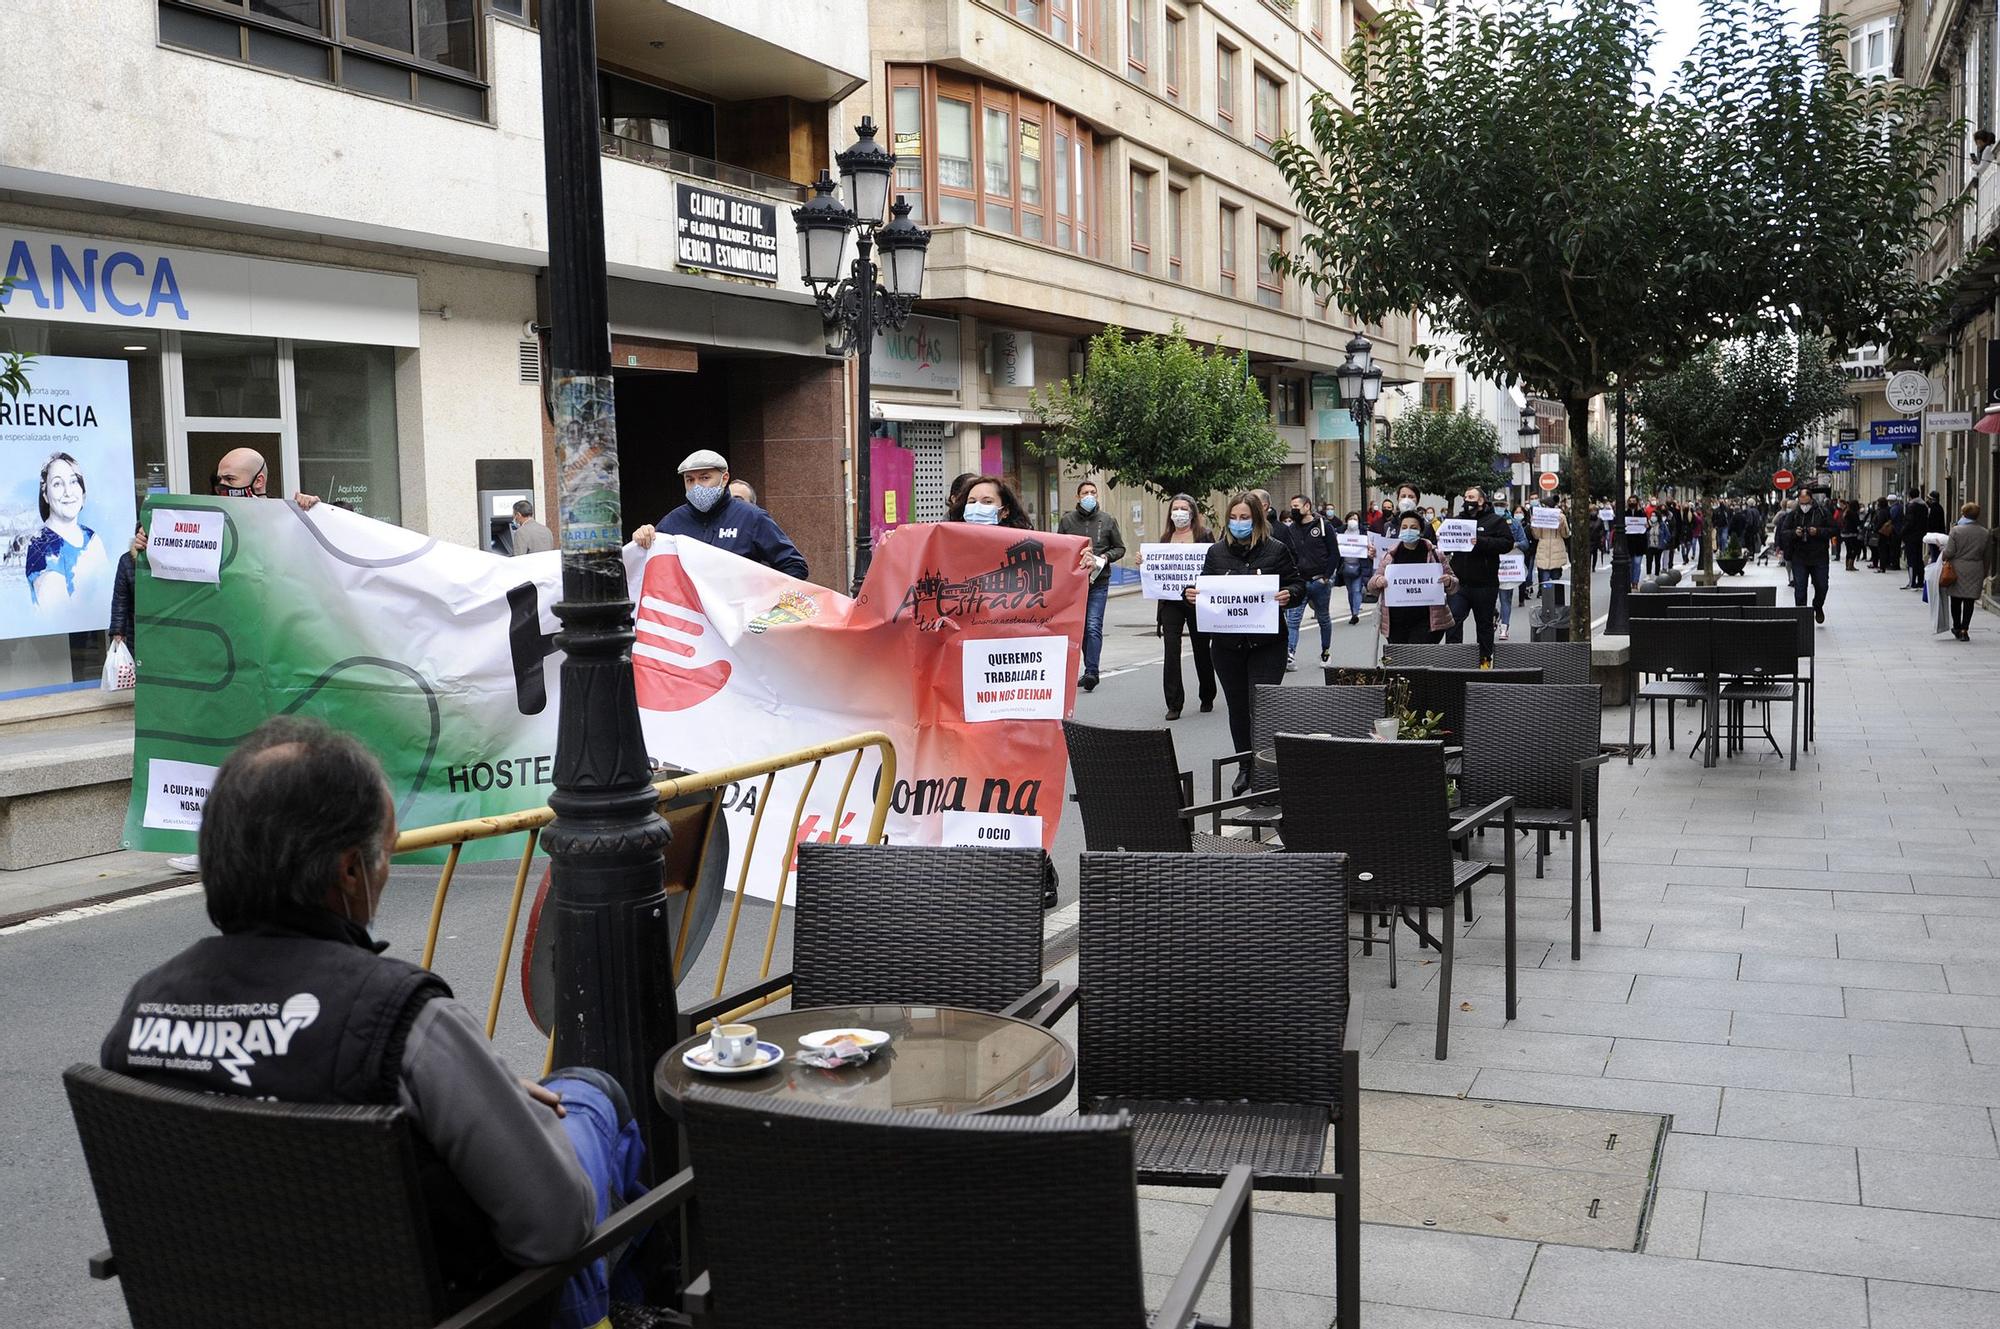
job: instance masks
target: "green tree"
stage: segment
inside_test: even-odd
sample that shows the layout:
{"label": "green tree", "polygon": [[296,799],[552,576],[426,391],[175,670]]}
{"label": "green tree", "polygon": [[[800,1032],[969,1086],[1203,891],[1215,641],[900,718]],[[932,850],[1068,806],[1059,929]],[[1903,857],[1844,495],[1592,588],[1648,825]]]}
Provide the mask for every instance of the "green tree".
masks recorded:
{"label": "green tree", "polygon": [[[1303,214],[1300,249],[1275,263],[1363,322],[1415,307],[1456,339],[1468,369],[1563,401],[1570,422],[1572,503],[1581,511],[1592,496],[1586,404],[1595,396],[1660,376],[1709,343],[1783,328],[1829,334],[1837,346],[1908,340],[1940,300],[1914,276],[1912,259],[1962,202],[1945,187],[1956,135],[1924,89],[1854,79],[1843,66],[1844,30],[1836,20],[1789,29],[1779,0],[1704,0],[1703,38],[1664,91],[1648,87],[1648,51],[1654,38],[1643,0],[1516,0],[1501,8],[1447,0],[1428,21],[1410,9],[1392,8],[1350,48],[1351,110],[1322,95],[1314,99],[1306,141],[1287,139],[1273,151]],[[1586,585],[1571,593],[1572,635],[1586,638],[1592,614]],[[1586,564],[1586,523],[1575,522],[1573,560]]]}
{"label": "green tree", "polygon": [[[0,394],[9,399],[15,399],[24,392],[30,391],[28,379],[28,367],[34,358],[32,354],[10,352],[0,352]],[[13,278],[0,278],[0,313],[4,313],[6,296],[18,282]]]}
{"label": "green tree", "polygon": [[[1822,339],[1769,335],[1709,346],[1669,374],[1637,387],[1632,403],[1639,417],[1637,457],[1647,473],[1664,483],[1690,486],[1710,498],[1754,475],[1756,490],[1765,488],[1764,478],[1779,465],[1786,444],[1847,406],[1846,379]],[[1705,533],[1703,545],[1703,571],[1712,571],[1713,531]]]}
{"label": "green tree", "polygon": [[1193,346],[1177,322],[1170,334],[1129,338],[1119,327],[1107,327],[1090,341],[1083,374],[1034,393],[1031,407],[1049,427],[1034,445],[1037,451],[1083,469],[1103,474],[1113,486],[1138,485],[1164,498],[1182,492],[1204,500],[1209,493],[1249,487],[1265,482],[1284,461],[1289,450],[1270,422],[1268,404],[1241,356]]}
{"label": "green tree", "polygon": [[1400,415],[1393,421],[1388,440],[1370,456],[1370,469],[1377,483],[1388,488],[1411,483],[1421,492],[1449,497],[1470,484],[1490,488],[1496,481],[1495,461],[1499,447],[1498,432],[1493,424],[1463,408],[1454,412],[1424,409]]}

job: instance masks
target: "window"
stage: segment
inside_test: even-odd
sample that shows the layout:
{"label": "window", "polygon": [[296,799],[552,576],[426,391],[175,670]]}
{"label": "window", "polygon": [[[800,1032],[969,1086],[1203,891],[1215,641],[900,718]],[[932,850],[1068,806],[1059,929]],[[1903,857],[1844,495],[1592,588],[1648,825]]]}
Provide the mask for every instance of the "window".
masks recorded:
{"label": "window", "polygon": [[1130,243],[1130,265],[1133,271],[1143,273],[1151,272],[1151,220],[1152,172],[1135,169],[1130,173],[1130,212],[1129,217]]}
{"label": "window", "polygon": [[1304,0],[1310,10],[1310,31],[1315,38],[1325,41],[1329,29],[1328,18],[1328,8],[1331,0]]}
{"label": "window", "polygon": [[1257,302],[1271,308],[1284,308],[1282,278],[1270,268],[1270,257],[1284,248],[1285,234],[1283,229],[1259,218],[1256,228],[1257,250],[1255,257],[1257,276]]}
{"label": "window", "polygon": [[1184,224],[1186,191],[1184,187],[1170,186],[1168,193],[1167,233],[1168,247],[1168,277],[1177,282],[1184,280],[1184,247],[1185,241]]}
{"label": "window", "polygon": [[481,0],[160,0],[158,34],[163,45],[242,62],[283,73],[336,84],[363,93],[413,103],[473,118],[484,118],[487,109],[480,48]]}
{"label": "window", "polygon": [[911,201],[914,215],[934,218],[936,224],[971,224],[1084,254],[1095,254],[1095,229],[1089,225],[1096,142],[1088,127],[1054,106],[1004,87],[971,81],[934,67],[891,67],[888,135],[898,159],[895,187]]}
{"label": "window", "polygon": [[393,348],[383,347],[294,342],[292,357],[299,410],[297,419],[299,487],[328,501],[347,503],[363,515],[394,523],[400,521],[400,485]]}
{"label": "window", "polygon": [[1165,96],[1177,105],[1182,101],[1181,88],[1184,76],[1184,17],[1169,9],[1165,15],[1163,48]]}
{"label": "window", "polygon": [[600,72],[599,77],[600,112],[603,131],[617,137],[710,159],[716,156],[714,104],[618,75]]}
{"label": "window", "polygon": [[1455,409],[1455,387],[1453,379],[1446,377],[1433,377],[1424,379],[1422,395],[1423,406],[1426,410],[1450,412]]}
{"label": "window", "polygon": [[1277,424],[1281,426],[1298,426],[1304,424],[1303,381],[1296,378],[1281,378],[1276,380],[1274,402]]}
{"label": "window", "polygon": [[1093,13],[1098,0],[1003,0],[1002,8],[1010,11],[1017,20],[1046,33],[1058,42],[1080,52],[1091,53],[1096,45],[1092,35]]}
{"label": "window", "polygon": [[1255,136],[1258,146],[1268,152],[1277,139],[1283,136],[1283,84],[1260,68],[1254,74],[1254,117]]}
{"label": "window", "polygon": [[1239,208],[1223,203],[1218,214],[1220,293],[1232,297],[1237,294],[1236,273],[1236,257]]}
{"label": "window", "polygon": [[1216,54],[1216,116],[1219,127],[1231,133],[1235,134],[1236,72],[1237,50],[1224,43],[1218,43]]}
{"label": "window", "polygon": [[1145,83],[1147,62],[1145,11],[1148,0],[1127,0],[1127,75],[1134,82]]}
{"label": "window", "polygon": [[1849,69],[1856,77],[1867,78],[1890,77],[1892,69],[1897,23],[1896,16],[1890,15],[1856,25],[1850,32],[1848,58]]}

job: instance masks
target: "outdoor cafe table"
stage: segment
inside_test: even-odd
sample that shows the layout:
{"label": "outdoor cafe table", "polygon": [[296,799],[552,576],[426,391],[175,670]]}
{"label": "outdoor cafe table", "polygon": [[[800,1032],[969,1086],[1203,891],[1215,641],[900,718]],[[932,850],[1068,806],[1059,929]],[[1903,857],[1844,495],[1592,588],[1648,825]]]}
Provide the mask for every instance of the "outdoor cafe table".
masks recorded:
{"label": "outdoor cafe table", "polygon": [[[686,1067],[681,1054],[708,1040],[706,1032],[674,1046],[657,1065],[653,1083],[661,1109],[677,1119],[686,1089],[696,1082],[773,1100],[959,1114],[1036,1114],[1062,1103],[1075,1081],[1075,1053],[1060,1035],[1025,1020],[974,1010],[939,1006],[861,1005],[760,1013],[743,1022],[756,1026],[759,1040],[784,1048],[786,1059],[765,1070],[738,1075],[705,1074]],[[798,1037],[813,1031],[844,1027],[887,1031],[892,1041],[863,1065],[824,1070],[797,1063]]]}

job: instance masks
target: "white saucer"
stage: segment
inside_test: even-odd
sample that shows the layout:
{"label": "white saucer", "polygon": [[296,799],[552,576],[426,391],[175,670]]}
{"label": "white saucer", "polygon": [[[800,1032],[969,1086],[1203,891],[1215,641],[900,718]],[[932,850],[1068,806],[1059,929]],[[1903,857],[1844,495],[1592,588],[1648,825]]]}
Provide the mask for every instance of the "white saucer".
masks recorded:
{"label": "white saucer", "polygon": [[799,1037],[798,1042],[803,1047],[816,1050],[824,1047],[842,1036],[849,1036],[862,1048],[871,1051],[886,1045],[891,1041],[891,1036],[885,1031],[853,1026],[812,1031]]}
{"label": "white saucer", "polygon": [[756,1044],[757,1056],[752,1062],[741,1066],[723,1066],[715,1063],[712,1047],[706,1043],[699,1044],[682,1053],[683,1064],[693,1070],[713,1075],[732,1076],[754,1073],[768,1069],[784,1060],[784,1051],[775,1044],[761,1040]]}

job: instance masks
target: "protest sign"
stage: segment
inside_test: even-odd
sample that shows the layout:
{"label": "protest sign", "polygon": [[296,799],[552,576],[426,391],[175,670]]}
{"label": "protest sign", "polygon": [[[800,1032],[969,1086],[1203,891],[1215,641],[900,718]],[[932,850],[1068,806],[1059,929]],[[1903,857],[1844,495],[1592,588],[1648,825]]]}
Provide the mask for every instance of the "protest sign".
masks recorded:
{"label": "protest sign", "polygon": [[1209,546],[1198,543],[1142,543],[1140,569],[1143,598],[1158,600],[1180,599],[1185,588],[1192,585],[1201,572]]}
{"label": "protest sign", "polygon": [[1442,568],[1436,564],[1427,562],[1391,566],[1387,569],[1384,602],[1389,608],[1440,605],[1446,602],[1442,578]]}
{"label": "protest sign", "polygon": [[1538,504],[1530,508],[1532,529],[1544,529],[1555,530],[1561,527],[1563,519],[1561,508]]}
{"label": "protest sign", "polygon": [[1279,623],[1278,605],[1275,598],[1280,585],[1277,576],[1204,576],[1197,579],[1196,630],[1209,633],[1234,634],[1276,633]]}
{"label": "protest sign", "polygon": [[1438,548],[1442,553],[1471,552],[1476,536],[1476,523],[1467,519],[1449,519],[1441,524],[1438,537]]}

